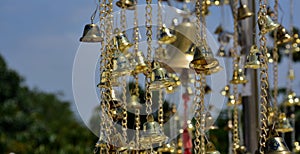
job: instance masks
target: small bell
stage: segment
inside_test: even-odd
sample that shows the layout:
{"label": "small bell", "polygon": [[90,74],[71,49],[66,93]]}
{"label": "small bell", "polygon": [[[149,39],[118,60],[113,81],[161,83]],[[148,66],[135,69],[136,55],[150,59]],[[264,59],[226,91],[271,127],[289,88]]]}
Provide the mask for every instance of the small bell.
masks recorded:
{"label": "small bell", "polygon": [[230,87],[231,86],[227,85],[221,90],[221,95],[226,96],[230,96]]}
{"label": "small bell", "polygon": [[194,69],[198,73],[208,71],[208,70],[216,67],[220,65],[219,64],[218,60],[213,57],[213,54],[210,48],[208,47],[202,46],[198,47],[194,46],[194,57],[190,64],[190,67]]}
{"label": "small bell", "polygon": [[249,11],[251,10],[247,7],[247,5],[242,4],[241,0],[240,1],[240,7],[238,9],[238,20],[242,20],[247,18],[253,16],[253,12]]}
{"label": "small bell", "polygon": [[226,45],[231,41],[229,40],[233,37],[233,33],[231,33],[227,31],[224,31],[220,33],[218,37],[218,41],[219,41],[221,45]]}
{"label": "small bell", "polygon": [[154,61],[153,60],[152,65],[151,82],[150,89],[154,90],[163,88],[168,87],[169,87],[169,84],[170,80],[168,76],[167,72],[165,68],[161,66],[161,63],[156,61]]}
{"label": "small bell", "polygon": [[266,154],[292,154],[288,148],[283,138],[281,137],[271,137],[267,139],[266,144],[266,148],[264,149],[265,153]]}
{"label": "small bell", "polygon": [[261,15],[259,16],[258,17],[258,22],[259,28],[262,34],[264,34],[272,31],[278,28],[279,26],[279,24],[273,21],[272,18],[268,15]]}
{"label": "small bell", "polygon": [[99,42],[103,41],[103,37],[101,36],[100,29],[97,24],[92,23],[90,24],[85,25],[85,26],[84,30],[83,35],[80,39],[80,42],[85,42],[92,43]]}
{"label": "small bell", "polygon": [[162,129],[159,124],[158,122],[154,121],[154,119],[152,115],[149,115],[147,118],[147,122],[143,124],[143,131],[140,138],[140,143],[143,144],[147,144],[151,143],[154,144],[158,143],[162,143],[166,142],[167,138],[162,131]]}
{"label": "small bell", "polygon": [[216,150],[216,149],[213,143],[212,142],[208,142],[206,146],[206,150],[207,148],[206,153],[207,154],[220,154],[220,152]]}
{"label": "small bell", "polygon": [[286,30],[281,24],[278,28],[277,33],[277,39],[276,43],[279,45],[290,42],[293,40],[293,37],[290,36]]}
{"label": "small bell", "polygon": [[111,101],[109,103],[111,108],[118,108],[122,106],[122,103],[116,96],[115,90],[112,89],[111,92]]}
{"label": "small bell", "polygon": [[242,102],[240,94],[237,100],[235,100],[235,96],[234,95],[230,95],[228,98],[227,106],[234,106],[236,104],[237,105],[241,105],[242,103]]}
{"label": "small bell", "polygon": [[261,67],[260,58],[260,53],[256,45],[252,45],[251,49],[250,50],[249,54],[246,59],[246,63],[244,67],[246,68],[257,69]]}
{"label": "small bell", "polygon": [[139,98],[135,95],[131,95],[130,101],[127,105],[127,108],[130,109],[141,109],[142,107],[141,103],[140,105]]}
{"label": "small bell", "polygon": [[233,77],[231,81],[229,82],[232,84],[244,84],[248,82],[248,80],[247,80],[245,75],[244,74],[243,70],[241,69],[235,68],[233,73]]}
{"label": "small bell", "polygon": [[207,94],[208,94],[212,92],[212,90],[210,86],[208,85],[206,85],[204,89],[206,95]]}
{"label": "small bell", "polygon": [[240,146],[236,149],[237,154],[250,154],[247,150],[245,146],[241,145],[238,145]]}
{"label": "small bell", "polygon": [[285,114],[286,113],[280,113],[278,120],[278,122],[276,126],[276,131],[279,132],[283,133],[292,132],[294,130],[292,126],[291,126],[289,121]]}
{"label": "small bell", "polygon": [[160,29],[158,33],[158,42],[162,44],[170,44],[176,41],[176,35],[172,34],[170,29],[168,28],[164,25],[160,28]]}
{"label": "small bell", "polygon": [[125,8],[129,10],[133,10],[136,4],[137,3],[133,0],[120,0],[116,2],[116,5],[121,8]]}
{"label": "small bell", "polygon": [[124,54],[117,50],[114,57],[113,56],[112,62],[113,66],[112,77],[118,77],[127,75],[131,73],[131,68],[130,64],[128,60],[124,55]]}
{"label": "small bell", "polygon": [[214,34],[219,34],[223,32],[223,29],[221,24],[215,29]]}
{"label": "small bell", "polygon": [[[97,86],[99,88],[108,88],[108,87],[107,83],[109,78],[108,77],[108,73],[110,72],[106,71],[104,71],[101,73],[100,82]],[[116,80],[118,79],[114,77],[110,79],[110,85],[113,87],[118,86],[120,84],[118,80]]]}
{"label": "small bell", "polygon": [[145,59],[143,53],[140,51],[139,50],[136,54],[135,60],[137,64],[135,67],[135,69],[133,71],[135,74],[142,73],[146,71],[147,67],[147,66],[144,59]]}
{"label": "small bell", "polygon": [[116,47],[117,45],[117,47],[120,51],[124,53],[128,51],[128,49],[132,47],[133,45],[134,44],[130,43],[125,32],[121,32],[119,29],[115,29],[115,32],[114,30],[115,35],[113,39],[113,42]]}
{"label": "small bell", "polygon": [[224,46],[221,45],[216,55],[216,56],[221,57],[226,57],[226,54]]}

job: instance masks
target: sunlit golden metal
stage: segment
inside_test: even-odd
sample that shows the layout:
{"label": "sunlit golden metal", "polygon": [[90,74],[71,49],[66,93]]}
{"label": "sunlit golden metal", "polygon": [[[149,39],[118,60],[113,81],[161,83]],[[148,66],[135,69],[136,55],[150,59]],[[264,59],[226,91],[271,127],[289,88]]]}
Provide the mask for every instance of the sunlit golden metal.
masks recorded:
{"label": "sunlit golden metal", "polygon": [[252,45],[251,49],[250,50],[249,54],[246,59],[246,63],[244,67],[246,68],[257,69],[261,67],[260,58],[261,53],[259,51],[256,45]]}
{"label": "sunlit golden metal", "polygon": [[92,43],[99,42],[103,41],[103,36],[101,36],[100,30],[98,25],[91,23],[93,24],[89,24],[85,25],[85,26],[84,30],[83,35],[80,39],[80,42],[85,42]]}

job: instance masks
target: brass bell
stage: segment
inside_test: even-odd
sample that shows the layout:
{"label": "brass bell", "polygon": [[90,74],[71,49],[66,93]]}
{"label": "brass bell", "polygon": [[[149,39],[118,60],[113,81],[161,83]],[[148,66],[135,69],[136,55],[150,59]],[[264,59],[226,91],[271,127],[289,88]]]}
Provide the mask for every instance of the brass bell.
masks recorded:
{"label": "brass bell", "polygon": [[230,96],[230,87],[231,86],[227,85],[221,90],[221,95],[226,96]]}
{"label": "brass bell", "polygon": [[216,55],[219,57],[226,57],[226,54],[224,46],[221,45]]}
{"label": "brass bell", "polygon": [[212,92],[212,90],[210,86],[208,85],[206,85],[204,89],[206,95],[207,94],[208,94]]}
{"label": "brass bell", "polygon": [[139,97],[138,99],[137,95],[131,95],[130,101],[127,105],[128,108],[131,109],[141,109],[142,107],[142,106],[139,101]]}
{"label": "brass bell", "polygon": [[164,25],[163,25],[158,32],[158,42],[162,44],[170,44],[176,41],[176,37],[177,39],[176,35],[172,34],[170,29],[168,28]]}
{"label": "brass bell", "polygon": [[112,60],[113,67],[112,76],[113,77],[118,77],[127,75],[131,73],[131,68],[130,64],[128,60],[124,55],[124,54],[117,50],[114,52],[116,52]]}
{"label": "brass bell", "polygon": [[160,143],[164,143],[168,139],[167,135],[166,137],[162,131],[162,128],[160,126],[158,122],[154,121],[154,117],[151,115],[150,114],[147,118],[147,122],[143,124],[143,131],[141,132],[140,143],[143,144],[147,144],[151,143],[153,144]]}
{"label": "brass bell", "polygon": [[151,82],[150,89],[155,90],[167,87],[169,87],[169,84],[170,80],[168,76],[167,72],[165,68],[160,65],[163,64],[157,61],[153,61],[152,64]]}
{"label": "brass bell", "polygon": [[272,137],[268,138],[266,142],[266,146],[264,150],[265,152],[265,154],[292,154],[288,148],[283,138],[281,137],[279,137],[275,136],[277,137]]}
{"label": "brass bell", "polygon": [[233,33],[226,31],[221,32],[218,36],[218,43],[219,41],[221,45],[226,45],[231,41],[229,40],[233,37]]}
{"label": "brass bell", "polygon": [[129,10],[133,10],[135,8],[136,2],[133,0],[120,0],[116,2],[116,5],[121,8],[125,8]]}
{"label": "brass bell", "polygon": [[220,152],[216,150],[216,149],[213,143],[212,142],[208,142],[206,146],[206,154],[220,154]]}
{"label": "brass bell", "polygon": [[190,64],[190,68],[193,68],[197,73],[204,72],[208,71],[208,70],[216,67],[220,65],[219,64],[218,60],[213,57],[213,54],[210,48],[205,46],[202,46],[198,47],[194,46],[195,51],[194,53],[194,57]]}
{"label": "brass bell", "polygon": [[214,34],[219,34],[223,32],[223,28],[221,24],[215,29]]}
{"label": "brass bell", "polygon": [[[107,83],[109,78],[108,75],[109,72],[107,71],[108,70],[104,71],[101,73],[100,82],[97,86],[99,88],[108,88],[108,87]],[[110,79],[110,85],[113,87],[118,86],[120,84],[117,78],[114,77]]]}
{"label": "brass bell", "polygon": [[286,30],[281,24],[278,28],[277,33],[277,39],[276,43],[279,45],[290,42],[293,40],[293,37],[290,36]]}
{"label": "brass bell", "polygon": [[145,59],[143,53],[140,51],[139,50],[136,54],[135,60],[137,64],[135,67],[135,69],[133,71],[135,74],[142,73],[146,71],[147,67],[146,62],[145,64]]}
{"label": "brass bell", "polygon": [[93,23],[89,24],[85,25],[85,26],[84,30],[83,35],[80,39],[80,42],[85,42],[92,43],[99,42],[103,41],[103,37],[101,35],[99,26]]}
{"label": "brass bell", "polygon": [[122,106],[122,103],[116,96],[115,90],[112,89],[111,92],[111,101],[109,103],[111,108],[118,108]]}
{"label": "brass bell", "polygon": [[242,20],[247,18],[253,16],[253,12],[247,7],[247,5],[242,4],[241,0],[240,1],[240,5],[238,9],[238,20]]}
{"label": "brass bell", "polygon": [[185,17],[184,16],[182,23],[179,24],[175,26],[174,27],[175,34],[177,38],[171,45],[179,50],[183,53],[186,54],[187,50],[188,52],[190,48],[194,43],[193,42],[195,34],[196,28],[196,26],[193,21],[192,23],[189,18]]}
{"label": "brass bell", "polygon": [[294,130],[292,126],[291,126],[289,121],[285,114],[286,113],[280,113],[278,120],[278,122],[276,126],[276,131],[279,132],[283,133],[292,132]]}
{"label": "brass bell", "polygon": [[246,63],[244,67],[246,68],[257,69],[261,67],[260,59],[260,55],[261,55],[256,45],[252,45],[248,56],[246,58]]}
{"label": "brass bell", "polygon": [[113,43],[120,51],[124,53],[128,51],[128,49],[132,47],[134,45],[130,42],[129,41],[126,34],[124,33],[126,32],[121,32],[117,27],[114,31],[115,35],[113,39]]}
{"label": "brass bell", "polygon": [[243,70],[238,68],[235,68],[233,73],[233,77],[231,81],[229,82],[232,84],[244,84],[248,82],[248,80],[247,80],[245,75],[244,74]]}
{"label": "brass bell", "polygon": [[259,28],[262,34],[264,34],[272,31],[278,28],[279,26],[279,24],[273,21],[272,18],[268,15],[260,15],[262,16],[258,16],[258,22]]}
{"label": "brass bell", "polygon": [[241,96],[240,94],[237,100],[235,100],[235,96],[234,95],[230,95],[228,98],[227,106],[234,106],[236,104],[237,105],[241,105],[242,103]]}

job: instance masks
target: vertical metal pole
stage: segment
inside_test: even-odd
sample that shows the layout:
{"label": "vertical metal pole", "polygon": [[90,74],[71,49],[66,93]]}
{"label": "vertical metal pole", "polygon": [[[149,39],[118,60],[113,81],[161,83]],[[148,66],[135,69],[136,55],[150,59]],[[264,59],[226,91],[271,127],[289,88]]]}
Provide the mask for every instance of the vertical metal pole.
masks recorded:
{"label": "vertical metal pole", "polygon": [[[258,142],[259,114],[259,104],[258,85],[257,70],[253,69],[247,69],[247,76],[249,77],[250,81],[247,86],[248,86],[250,91],[250,95],[245,97],[244,96],[242,100],[243,102],[244,124],[244,137],[245,145],[247,149],[250,153],[255,153],[255,152],[258,148]],[[253,33],[256,32],[256,19],[256,4],[254,0],[246,0],[248,1],[243,4],[247,4],[250,10],[252,10],[254,14],[252,18],[246,19],[241,23],[242,29],[242,33],[244,37],[242,40],[247,52],[251,50],[250,49],[251,45],[256,42],[254,37]]]}

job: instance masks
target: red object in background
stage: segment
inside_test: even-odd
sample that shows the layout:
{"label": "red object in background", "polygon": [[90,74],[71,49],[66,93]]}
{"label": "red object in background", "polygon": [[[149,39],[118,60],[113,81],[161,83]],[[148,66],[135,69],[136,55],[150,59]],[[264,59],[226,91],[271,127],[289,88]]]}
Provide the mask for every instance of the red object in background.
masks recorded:
{"label": "red object in background", "polygon": [[188,131],[187,128],[185,128],[182,135],[183,139],[183,145],[184,149],[191,149],[193,145],[192,146],[192,141]]}

